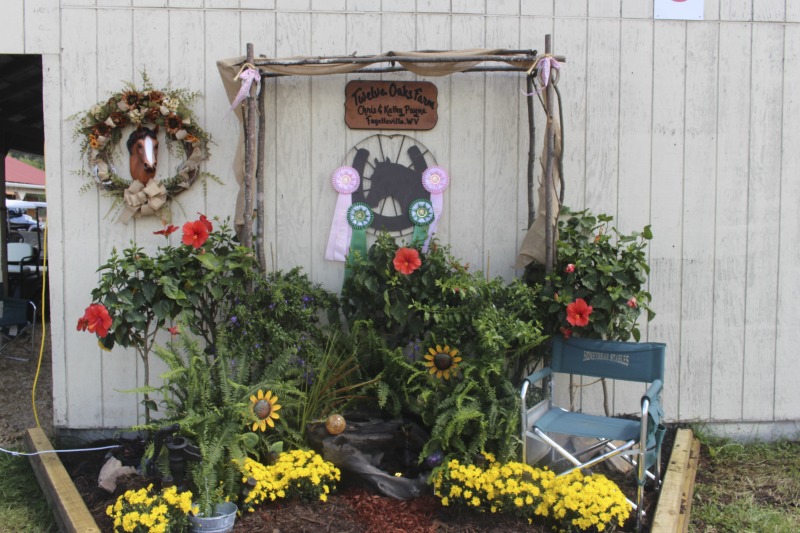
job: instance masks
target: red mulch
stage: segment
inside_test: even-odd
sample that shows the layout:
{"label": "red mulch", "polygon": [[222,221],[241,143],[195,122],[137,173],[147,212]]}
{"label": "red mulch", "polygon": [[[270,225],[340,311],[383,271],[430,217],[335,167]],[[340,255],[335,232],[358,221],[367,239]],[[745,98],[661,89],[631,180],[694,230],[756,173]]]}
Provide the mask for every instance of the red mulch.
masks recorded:
{"label": "red mulch", "polygon": [[[430,495],[407,501],[401,501],[371,493],[361,488],[348,487],[333,495],[324,503],[290,502],[265,506],[237,519],[234,532],[301,533],[337,532],[346,533],[473,533],[540,532],[551,531],[546,525],[529,525],[512,517],[441,506],[437,498]],[[117,496],[126,490],[148,485],[139,475],[120,479],[115,495],[97,487],[97,477],[105,458],[104,452],[89,452],[77,454],[61,454],[61,459],[101,530],[110,533],[113,525],[105,514],[106,507],[114,502]],[[623,475],[603,472],[619,484],[628,497],[635,500],[636,483],[633,475]],[[668,463],[676,428],[670,427],[665,438],[662,460],[664,472]],[[649,489],[646,493],[645,507],[649,520],[654,516],[658,495]],[[649,530],[649,524],[645,524],[645,531]],[[634,526],[633,520],[629,520],[629,525]]]}

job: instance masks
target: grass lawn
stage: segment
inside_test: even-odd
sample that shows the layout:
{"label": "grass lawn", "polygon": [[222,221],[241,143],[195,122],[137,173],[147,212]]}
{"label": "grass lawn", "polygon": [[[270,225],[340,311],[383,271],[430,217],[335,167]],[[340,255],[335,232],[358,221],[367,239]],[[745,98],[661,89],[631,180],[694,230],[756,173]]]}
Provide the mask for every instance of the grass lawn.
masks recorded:
{"label": "grass lawn", "polygon": [[57,531],[53,516],[41,490],[27,457],[16,457],[0,452],[0,532],[6,533],[27,532],[53,532]]}
{"label": "grass lawn", "polygon": [[697,475],[691,517],[690,531],[701,532],[800,532],[800,442],[782,441],[767,443],[742,444],[731,441],[700,435],[703,446]]}

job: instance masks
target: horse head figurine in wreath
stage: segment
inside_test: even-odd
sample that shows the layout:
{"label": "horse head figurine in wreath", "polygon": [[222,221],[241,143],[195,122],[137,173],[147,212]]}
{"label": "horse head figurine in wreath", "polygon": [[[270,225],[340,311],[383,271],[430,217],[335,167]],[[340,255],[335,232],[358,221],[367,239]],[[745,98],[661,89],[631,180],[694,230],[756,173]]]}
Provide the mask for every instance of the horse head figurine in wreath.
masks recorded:
{"label": "horse head figurine in wreath", "polygon": [[156,175],[158,148],[158,126],[155,126],[155,130],[141,126],[132,132],[127,141],[127,146],[130,156],[129,168],[130,168],[131,177],[145,185]]}

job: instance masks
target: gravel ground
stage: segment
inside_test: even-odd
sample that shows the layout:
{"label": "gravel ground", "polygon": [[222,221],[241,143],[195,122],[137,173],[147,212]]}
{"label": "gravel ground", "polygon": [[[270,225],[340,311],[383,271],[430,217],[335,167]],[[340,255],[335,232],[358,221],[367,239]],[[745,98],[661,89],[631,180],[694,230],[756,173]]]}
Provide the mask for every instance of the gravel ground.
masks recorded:
{"label": "gravel ground", "polygon": [[[42,325],[37,323],[35,352],[30,351],[30,338],[27,334],[6,347],[0,353],[0,447],[7,448],[11,447],[22,448],[25,430],[37,426],[33,410],[31,398],[41,347]],[[36,389],[36,407],[39,421],[46,434],[52,439],[53,431],[51,349],[49,326]]]}

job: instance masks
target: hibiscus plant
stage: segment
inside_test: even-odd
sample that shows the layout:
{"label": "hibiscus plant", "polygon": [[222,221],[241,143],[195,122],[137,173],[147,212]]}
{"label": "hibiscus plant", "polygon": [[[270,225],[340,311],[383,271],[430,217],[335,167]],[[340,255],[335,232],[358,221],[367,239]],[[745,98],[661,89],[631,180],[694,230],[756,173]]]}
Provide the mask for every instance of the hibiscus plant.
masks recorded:
{"label": "hibiscus plant", "polygon": [[[173,336],[185,328],[203,340],[210,351],[216,342],[217,323],[224,320],[236,297],[246,291],[248,282],[257,271],[257,263],[251,251],[235,242],[233,234],[225,224],[216,232],[211,221],[201,214],[199,219],[184,224],[181,245],[159,247],[153,256],[134,243],[120,253],[114,248],[108,261],[99,268],[100,277],[98,285],[92,292],[93,302],[78,323],[78,330],[96,333],[104,350],[111,350],[115,344],[134,348],[142,361],[144,369],[144,399],[146,420],[150,421],[150,411],[157,407],[150,397],[149,355],[153,348],[158,331],[167,328]],[[180,228],[171,225],[154,233],[167,237]]]}
{"label": "hibiscus plant", "polygon": [[613,217],[601,214],[596,216],[587,210],[573,213],[565,206],[558,224],[559,234],[554,271],[545,277],[541,267],[534,265],[527,270],[528,279],[542,286],[541,293],[546,312],[547,331],[568,337],[572,335],[613,340],[640,340],[641,334],[638,323],[641,310],[645,310],[649,322],[655,315],[649,306],[651,295],[645,290],[649,267],[647,261],[646,247],[652,236],[650,226],[646,226],[642,231],[624,235],[611,225]]}

